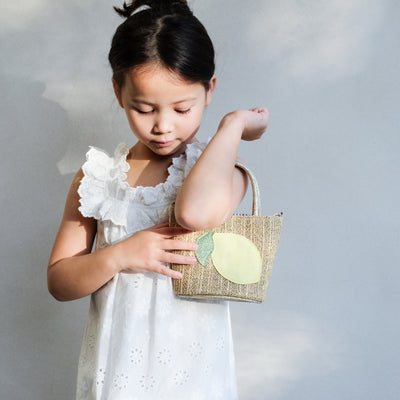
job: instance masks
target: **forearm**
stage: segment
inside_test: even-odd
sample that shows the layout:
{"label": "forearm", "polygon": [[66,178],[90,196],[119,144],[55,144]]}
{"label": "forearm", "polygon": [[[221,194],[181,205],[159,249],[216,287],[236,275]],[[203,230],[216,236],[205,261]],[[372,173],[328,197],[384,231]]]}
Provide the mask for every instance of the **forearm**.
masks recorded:
{"label": "forearm", "polygon": [[205,149],[185,180],[177,196],[175,213],[178,223],[188,229],[199,229],[218,225],[228,218],[233,212],[244,193],[245,187],[244,179],[236,176],[236,182],[241,179],[241,193],[239,199],[233,195],[235,179],[235,165],[243,129],[243,123],[234,112],[224,117],[215,135]]}
{"label": "forearm", "polygon": [[115,263],[113,255],[113,247],[111,246],[89,254],[65,258],[49,266],[48,271],[48,287],[51,294],[59,301],[69,301],[84,297],[94,292],[110,280],[118,271],[118,265]]}

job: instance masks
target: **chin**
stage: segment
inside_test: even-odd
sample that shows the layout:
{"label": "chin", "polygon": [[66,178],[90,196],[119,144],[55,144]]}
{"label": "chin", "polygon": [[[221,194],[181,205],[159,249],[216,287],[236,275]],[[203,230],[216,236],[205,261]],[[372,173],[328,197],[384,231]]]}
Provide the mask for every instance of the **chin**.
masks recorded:
{"label": "chin", "polygon": [[177,146],[171,147],[158,148],[153,150],[155,153],[161,156],[177,156],[183,153],[186,149],[186,142],[185,144],[181,144]]}

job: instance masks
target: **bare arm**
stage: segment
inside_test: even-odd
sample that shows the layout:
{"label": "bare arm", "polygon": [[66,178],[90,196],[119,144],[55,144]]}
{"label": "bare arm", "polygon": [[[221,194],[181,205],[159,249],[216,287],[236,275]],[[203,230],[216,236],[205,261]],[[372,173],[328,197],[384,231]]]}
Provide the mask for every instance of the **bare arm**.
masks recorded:
{"label": "bare arm", "polygon": [[177,196],[175,210],[177,222],[182,226],[188,229],[197,230],[218,226],[231,216],[235,211],[243,197],[247,187],[247,177],[235,166],[240,140],[254,140],[260,138],[267,126],[269,114],[265,108],[257,108],[252,110],[239,110],[225,116],[221,122],[217,132],[205,149],[185,180]]}
{"label": "bare arm", "polygon": [[116,273],[124,271],[133,273],[151,271],[175,278],[180,278],[181,274],[164,266],[163,263],[168,262],[191,264],[195,262],[194,258],[170,253],[169,250],[195,250],[197,246],[192,243],[172,240],[173,236],[188,233],[183,228],[170,228],[164,223],[139,232],[123,241],[90,254],[96,232],[96,220],[83,217],[79,211],[79,196],[77,192],[83,173],[79,171],[72,184],[67,199],[63,217],[50,258],[48,268],[48,287],[50,292],[57,300],[64,301],[71,300],[87,296],[101,287],[111,279]]}

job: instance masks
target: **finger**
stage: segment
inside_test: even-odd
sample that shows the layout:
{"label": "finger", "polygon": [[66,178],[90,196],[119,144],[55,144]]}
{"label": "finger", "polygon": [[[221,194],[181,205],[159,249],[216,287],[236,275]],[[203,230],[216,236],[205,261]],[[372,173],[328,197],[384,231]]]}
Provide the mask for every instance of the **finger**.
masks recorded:
{"label": "finger", "polygon": [[168,222],[160,224],[156,225],[155,225],[149,228],[145,229],[147,231],[151,231],[167,237],[167,238],[171,238],[175,236],[188,234],[194,232],[178,226],[172,227],[170,227]]}
{"label": "finger", "polygon": [[161,264],[157,269],[156,272],[160,274],[164,275],[171,278],[177,279],[181,279],[183,275],[182,274],[181,272],[173,270]]}
{"label": "finger", "polygon": [[170,240],[165,240],[163,248],[165,249],[163,250],[181,250],[194,251],[198,249],[198,245],[196,243],[179,240],[174,240],[168,239]]}
{"label": "finger", "polygon": [[162,229],[169,226],[169,224],[170,223],[167,222],[163,223],[157,224],[146,229],[147,230],[157,230]]}
{"label": "finger", "polygon": [[259,114],[260,117],[267,118],[269,117],[269,114],[268,109],[267,109],[263,107],[256,107],[256,108],[249,110],[257,114]]}
{"label": "finger", "polygon": [[191,256],[187,256],[175,253],[173,253],[166,251],[162,256],[162,262],[168,262],[166,263],[185,265],[190,265],[194,264],[198,261],[195,257]]}
{"label": "finger", "polygon": [[188,234],[194,232],[181,227],[171,227],[167,226],[159,230],[159,233],[166,237],[167,238],[171,238],[177,236]]}
{"label": "finger", "polygon": [[266,113],[268,112],[267,108],[263,107],[257,107],[252,110],[253,111],[254,111],[258,113]]}

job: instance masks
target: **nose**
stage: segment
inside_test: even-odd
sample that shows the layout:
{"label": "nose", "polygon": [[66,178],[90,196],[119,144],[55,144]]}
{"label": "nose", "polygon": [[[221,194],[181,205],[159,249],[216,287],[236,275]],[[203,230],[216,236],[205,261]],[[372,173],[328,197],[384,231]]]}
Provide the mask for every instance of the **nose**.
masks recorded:
{"label": "nose", "polygon": [[170,115],[169,116],[167,112],[159,112],[156,117],[153,129],[154,134],[163,134],[172,132],[173,128],[173,124]]}

